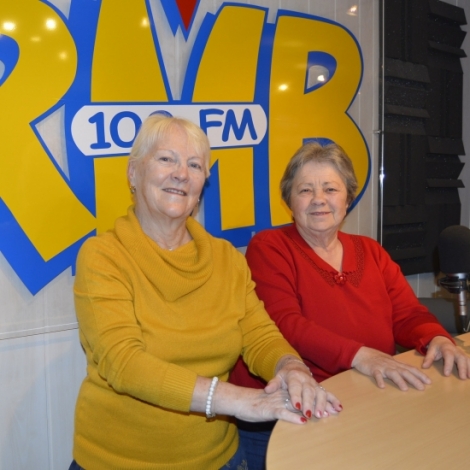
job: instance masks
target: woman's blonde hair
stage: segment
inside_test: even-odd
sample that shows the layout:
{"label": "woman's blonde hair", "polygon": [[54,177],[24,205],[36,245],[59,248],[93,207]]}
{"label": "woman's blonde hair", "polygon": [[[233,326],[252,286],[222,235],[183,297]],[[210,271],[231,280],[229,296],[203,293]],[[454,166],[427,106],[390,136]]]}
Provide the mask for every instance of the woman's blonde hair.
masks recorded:
{"label": "woman's blonde hair", "polygon": [[170,117],[160,113],[156,113],[149,116],[143,123],[135,139],[129,158],[129,163],[138,161],[146,156],[157,142],[165,138],[173,129],[177,128],[185,132],[189,142],[195,148],[197,153],[204,158],[205,164],[205,173],[206,179],[210,174],[209,170],[210,162],[210,145],[207,137],[200,127],[187,119],[175,117]]}

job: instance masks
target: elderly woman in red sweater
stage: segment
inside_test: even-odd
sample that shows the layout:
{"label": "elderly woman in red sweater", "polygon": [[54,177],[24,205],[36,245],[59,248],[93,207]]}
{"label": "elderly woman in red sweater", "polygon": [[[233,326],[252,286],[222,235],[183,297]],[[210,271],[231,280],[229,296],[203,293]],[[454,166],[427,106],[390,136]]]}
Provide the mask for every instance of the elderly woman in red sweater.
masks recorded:
{"label": "elderly woman in red sweater", "polygon": [[[259,297],[285,337],[301,355],[316,380],[320,381],[351,368],[373,377],[380,388],[385,387],[385,379],[389,379],[402,391],[411,386],[423,391],[430,380],[422,370],[397,362],[393,357],[397,343],[406,348],[415,348],[424,355],[423,369],[429,368],[434,361],[444,359],[444,374],[449,376],[455,363],[461,379],[470,378],[470,358],[456,346],[451,337],[425,307],[420,304],[398,266],[377,242],[367,237],[347,234],[340,231],[340,227],[355,197],[357,184],[352,162],[340,146],[333,144],[324,146],[312,141],[300,148],[288,164],[281,182],[282,197],[292,211],[294,224],[276,229],[264,231],[254,236],[249,245],[246,254]],[[249,374],[243,363],[238,363],[231,376],[232,383],[247,386],[263,386],[261,381]],[[242,437],[256,435],[246,423],[240,423]]]}

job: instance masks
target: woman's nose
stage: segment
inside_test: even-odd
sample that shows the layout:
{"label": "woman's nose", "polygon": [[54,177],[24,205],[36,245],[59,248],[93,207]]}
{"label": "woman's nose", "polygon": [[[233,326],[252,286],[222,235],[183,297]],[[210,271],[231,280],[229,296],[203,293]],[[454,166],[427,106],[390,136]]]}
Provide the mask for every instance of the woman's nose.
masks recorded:
{"label": "woman's nose", "polygon": [[177,180],[184,181],[188,179],[188,175],[189,175],[187,166],[181,163],[178,163],[173,173],[173,177],[177,179]]}
{"label": "woman's nose", "polygon": [[312,203],[316,204],[320,204],[324,203],[325,199],[324,200],[324,195],[322,191],[313,191],[312,194]]}

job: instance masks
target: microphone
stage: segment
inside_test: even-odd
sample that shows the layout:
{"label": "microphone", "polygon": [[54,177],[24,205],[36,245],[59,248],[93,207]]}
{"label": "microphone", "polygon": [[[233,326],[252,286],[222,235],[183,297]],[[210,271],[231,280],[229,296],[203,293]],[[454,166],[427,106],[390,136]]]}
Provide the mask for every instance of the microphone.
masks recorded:
{"label": "microphone", "polygon": [[464,226],[458,225],[454,225],[448,227],[441,232],[438,239],[438,246],[440,269],[446,276],[439,280],[439,285],[445,288],[452,294],[458,294],[459,313],[462,327],[464,332],[468,332],[470,327],[470,323],[468,323],[467,304],[467,292],[469,288],[468,280],[470,275],[470,229]]}

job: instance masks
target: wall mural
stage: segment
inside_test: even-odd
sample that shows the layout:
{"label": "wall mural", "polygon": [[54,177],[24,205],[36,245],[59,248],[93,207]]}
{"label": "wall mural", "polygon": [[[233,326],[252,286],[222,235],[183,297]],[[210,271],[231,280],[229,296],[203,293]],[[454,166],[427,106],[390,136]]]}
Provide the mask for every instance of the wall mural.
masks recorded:
{"label": "wall mural", "polygon": [[[0,251],[31,293],[35,294],[68,267],[73,266],[78,249],[86,238],[109,229],[131,202],[125,175],[128,155],[139,126],[148,115],[158,111],[189,118],[205,130],[213,148],[211,174],[204,192],[204,224],[213,235],[229,239],[236,247],[246,246],[254,231],[289,223],[289,213],[282,203],[278,187],[286,163],[297,148],[306,140],[334,141],[343,146],[353,160],[359,181],[360,195],[365,191],[370,172],[370,155],[362,133],[347,112],[359,89],[363,68],[359,43],[343,25],[318,17],[279,9],[274,23],[267,23],[267,9],[254,5],[223,3],[215,14],[206,13],[191,52],[179,100],[172,96],[150,5],[146,0],[71,0],[68,16],[46,0],[2,0],[0,7],[0,135],[2,146],[0,157]],[[174,35],[180,29],[186,39],[198,6],[198,1],[161,0],[164,13]],[[65,159],[59,160],[52,149],[57,143],[40,131],[59,119],[62,131],[55,139],[63,143]]]}

